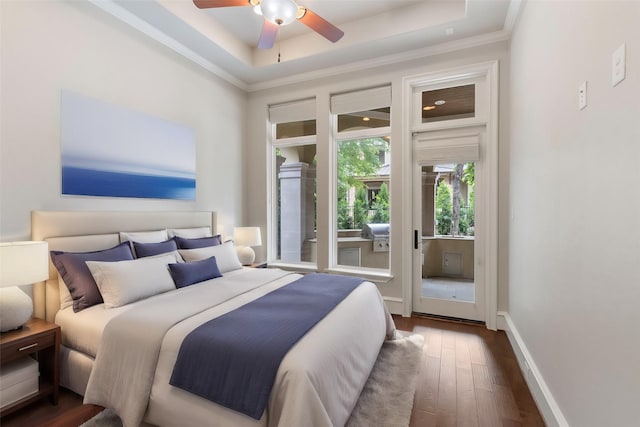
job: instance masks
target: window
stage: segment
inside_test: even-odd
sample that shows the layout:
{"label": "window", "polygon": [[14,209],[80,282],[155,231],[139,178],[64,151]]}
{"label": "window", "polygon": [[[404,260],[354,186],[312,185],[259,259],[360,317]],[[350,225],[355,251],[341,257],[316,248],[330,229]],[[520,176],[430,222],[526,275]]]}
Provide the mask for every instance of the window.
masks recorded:
{"label": "window", "polygon": [[475,178],[475,163],[459,163],[457,164],[445,164],[423,167],[423,174],[433,177],[431,185],[435,190],[434,202],[435,230],[430,233],[426,230],[429,235],[461,237],[466,236],[475,236],[475,194],[474,190]]}
{"label": "window", "polygon": [[390,111],[391,95],[389,86],[333,96],[331,100],[331,112],[336,116],[334,134],[336,161],[336,186],[335,190],[336,202],[336,235],[334,251],[336,255],[334,264],[338,266],[359,267],[388,270],[390,265],[389,260],[390,216],[390,168],[391,164],[390,145]]}
{"label": "window", "polygon": [[316,263],[316,142],[315,100],[312,99],[269,107],[269,115],[272,128],[272,159],[275,185],[272,194],[272,210],[271,231],[275,237],[270,249],[276,260],[285,263]]}
{"label": "window", "polygon": [[475,117],[475,84],[459,86],[433,90],[421,91],[422,123],[428,123],[438,121]]}

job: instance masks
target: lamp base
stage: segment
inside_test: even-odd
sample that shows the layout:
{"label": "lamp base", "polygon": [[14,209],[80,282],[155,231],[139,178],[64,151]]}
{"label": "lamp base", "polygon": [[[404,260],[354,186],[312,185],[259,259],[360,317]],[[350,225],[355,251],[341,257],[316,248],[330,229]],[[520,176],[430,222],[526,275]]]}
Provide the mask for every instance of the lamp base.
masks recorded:
{"label": "lamp base", "polygon": [[33,313],[33,304],[31,298],[20,289],[15,287],[0,288],[0,332],[4,332],[22,327],[31,317]]}
{"label": "lamp base", "polygon": [[254,250],[250,247],[246,246],[238,246],[237,249],[238,258],[242,265],[251,265],[255,260],[255,254]]}

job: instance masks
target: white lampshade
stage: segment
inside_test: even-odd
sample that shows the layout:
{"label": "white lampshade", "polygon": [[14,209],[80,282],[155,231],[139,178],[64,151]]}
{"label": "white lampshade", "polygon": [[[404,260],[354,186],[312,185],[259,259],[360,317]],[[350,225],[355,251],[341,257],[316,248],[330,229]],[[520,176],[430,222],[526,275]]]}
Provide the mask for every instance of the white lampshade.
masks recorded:
{"label": "white lampshade", "polygon": [[16,286],[26,285],[45,280],[49,277],[48,246],[47,242],[33,241],[27,242],[14,242],[0,243],[0,289],[0,327],[0,331],[3,332],[20,327],[30,318],[33,312],[33,305],[31,299]]}
{"label": "white lampshade", "polygon": [[255,253],[251,247],[252,246],[261,246],[261,235],[259,227],[234,227],[234,240],[237,248],[238,258],[243,265],[251,265],[255,259]]}
{"label": "white lampshade", "polygon": [[261,246],[261,233],[259,227],[234,227],[234,240],[237,246]]}
{"label": "white lampshade", "polygon": [[260,3],[261,14],[268,20],[278,25],[286,25],[292,22],[296,19],[298,12],[298,7],[296,3],[291,0],[262,0]]}
{"label": "white lampshade", "polygon": [[24,285],[42,281],[48,278],[49,273],[48,254],[48,246],[47,242],[39,241],[27,241],[25,242],[12,242],[0,243],[0,287],[7,287]]}

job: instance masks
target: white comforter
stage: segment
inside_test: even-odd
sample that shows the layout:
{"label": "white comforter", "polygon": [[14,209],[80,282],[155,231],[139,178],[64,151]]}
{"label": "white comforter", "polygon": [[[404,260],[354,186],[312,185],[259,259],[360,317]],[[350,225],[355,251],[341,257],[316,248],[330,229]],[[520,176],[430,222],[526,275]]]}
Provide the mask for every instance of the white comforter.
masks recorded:
{"label": "white comforter", "polygon": [[393,322],[375,285],[365,282],[355,290],[292,348],[280,366],[265,415],[258,421],[169,385],[169,380],[183,337],[200,324],[247,303],[300,277],[278,270],[248,269],[239,274],[231,275],[150,298],[147,302],[114,318],[105,329],[85,397],[85,403],[92,403],[115,409],[126,427],[139,425],[142,421],[161,426],[343,426],[355,404],[374,363],[385,336],[392,336]]}

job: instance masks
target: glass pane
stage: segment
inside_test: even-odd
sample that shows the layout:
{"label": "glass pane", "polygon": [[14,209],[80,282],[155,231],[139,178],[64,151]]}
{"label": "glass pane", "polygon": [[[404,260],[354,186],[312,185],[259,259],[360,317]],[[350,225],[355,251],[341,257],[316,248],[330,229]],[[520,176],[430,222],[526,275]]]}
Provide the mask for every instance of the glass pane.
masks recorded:
{"label": "glass pane", "polygon": [[337,247],[338,265],[385,269],[389,269],[390,207],[390,137],[376,137],[363,139],[342,141],[338,143],[337,182],[337,218],[338,224]]}
{"label": "glass pane", "polygon": [[421,293],[423,297],[475,302],[474,269],[475,199],[474,195],[475,175],[475,163],[461,163],[422,167],[422,236],[424,263],[422,269],[422,288]]}
{"label": "glass pane", "polygon": [[316,262],[316,152],[316,144],[298,146],[276,149],[277,217],[277,258],[283,262]]}
{"label": "glass pane", "polygon": [[312,120],[300,121],[294,122],[280,123],[276,124],[276,139],[290,138],[295,137],[314,135],[316,134],[316,120],[314,119]]}
{"label": "glass pane", "polygon": [[422,123],[467,118],[475,116],[475,84],[468,85],[422,92]]}
{"label": "glass pane", "polygon": [[338,132],[357,130],[369,128],[377,128],[390,126],[390,107],[338,115]]}

